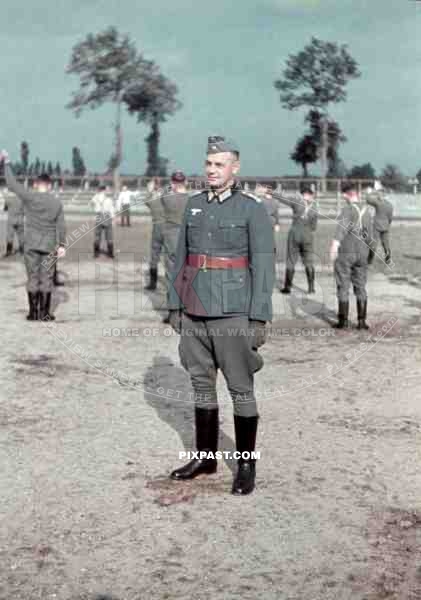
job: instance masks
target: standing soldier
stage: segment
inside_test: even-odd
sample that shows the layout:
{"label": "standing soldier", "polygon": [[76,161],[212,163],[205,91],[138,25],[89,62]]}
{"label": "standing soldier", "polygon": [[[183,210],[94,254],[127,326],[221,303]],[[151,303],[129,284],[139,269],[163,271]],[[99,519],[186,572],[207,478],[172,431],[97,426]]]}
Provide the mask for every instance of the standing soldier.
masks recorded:
{"label": "standing soldier", "polygon": [[288,233],[286,266],[284,286],[280,292],[284,294],[290,294],[294,276],[296,264],[299,254],[304,265],[308,284],[308,294],[315,294],[314,242],[314,234],[317,228],[318,218],[318,213],[317,206],[315,202],[315,192],[309,185],[305,184],[300,186],[300,195],[295,198],[288,198],[275,191],[271,192],[273,198],[290,207],[293,211],[292,224]]}
{"label": "standing soldier", "polygon": [[15,233],[18,240],[18,250],[22,255],[24,251],[24,211],[22,201],[16,194],[8,199],[4,206],[4,210],[8,212],[7,229],[6,252],[4,257],[12,256],[14,243]]}
{"label": "standing soldier", "polygon": [[99,192],[95,194],[91,200],[95,213],[95,230],[94,253],[95,258],[99,256],[102,237],[103,233],[107,244],[107,253],[110,258],[114,258],[113,229],[112,229],[114,214],[114,208],[112,198],[106,194],[106,185],[101,185],[99,188]]}
{"label": "standing soldier", "polygon": [[[165,253],[165,275],[167,287],[167,297],[170,287],[170,277],[175,263],[175,259],[178,237],[189,195],[186,188],[186,177],[182,171],[175,171],[171,177],[171,193],[163,195],[160,199],[163,209],[163,214],[164,222],[162,228]],[[169,315],[162,321],[169,324]]]}
{"label": "standing soldier", "polygon": [[125,225],[130,226],[130,209],[132,193],[128,189],[126,185],[124,185],[121,192],[119,194],[117,201],[116,209],[117,213],[120,213],[121,219],[121,226]]}
{"label": "standing soldier", "polygon": [[276,269],[278,257],[278,235],[280,228],[279,201],[270,194],[268,187],[257,183],[255,190],[255,194],[262,198],[262,200],[271,221],[274,235],[274,271],[276,276]]}
{"label": "standing soldier", "polygon": [[349,290],[352,283],[357,303],[358,329],[370,329],[366,322],[367,310],[367,295],[366,288],[368,264],[368,259],[372,242],[372,219],[367,205],[362,205],[357,186],[351,183],[343,185],[343,193],[347,203],[338,218],[335,237],[331,245],[330,255],[334,268],[336,282],[338,303],[338,321],[336,328],[342,329],[349,327],[348,317],[349,313]]}
{"label": "standing soldier", "polygon": [[369,258],[369,263],[371,263],[374,257],[376,248],[379,240],[381,241],[385,255],[385,261],[386,265],[391,265],[391,252],[389,236],[389,232],[393,216],[393,207],[392,205],[381,191],[382,187],[380,182],[376,181],[374,185],[375,194],[373,193],[371,188],[367,188],[366,202],[375,208],[375,213],[373,227],[373,239],[372,252]]}
{"label": "standing soldier", "polygon": [[28,277],[27,289],[30,310],[27,316],[28,320],[46,319],[53,320],[54,316],[50,314],[51,296],[53,285],[53,272],[49,259],[51,256],[64,257],[65,253],[65,227],[63,207],[60,200],[50,193],[51,187],[51,180],[47,174],[43,174],[38,177],[36,191],[30,191],[16,181],[10,165],[8,153],[3,150],[0,156],[0,162],[4,160],[6,181],[9,190],[19,196],[23,203],[26,220],[25,227],[24,256]]}
{"label": "standing soldier", "polygon": [[252,454],[255,449],[258,418],[254,387],[254,373],[262,368],[263,361],[257,350],[266,341],[266,322],[272,319],[273,257],[273,238],[271,222],[260,198],[244,192],[234,183],[240,167],[238,147],[219,135],[208,139],[206,167],[207,180],[210,190],[196,193],[189,198],[179,235],[169,303],[171,325],[181,336],[179,351],[182,365],[190,373],[195,399],[196,450],[208,453],[205,458],[194,459],[171,474],[171,478],[178,480],[191,479],[201,474],[215,473],[217,466],[215,454],[218,444],[218,405],[216,387],[217,371],[221,368],[233,401],[236,445],[239,454],[238,469],[232,488],[232,494],[248,494],[254,489],[255,475],[255,460]]}
{"label": "standing soldier", "polygon": [[153,291],[157,289],[158,275],[158,266],[162,249],[164,245],[163,230],[163,222],[164,218],[163,211],[163,207],[161,202],[157,200],[160,194],[157,191],[159,184],[159,179],[153,179],[148,184],[147,188],[148,194],[145,203],[151,211],[152,219],[151,253],[149,269],[149,284],[144,288],[149,291]]}

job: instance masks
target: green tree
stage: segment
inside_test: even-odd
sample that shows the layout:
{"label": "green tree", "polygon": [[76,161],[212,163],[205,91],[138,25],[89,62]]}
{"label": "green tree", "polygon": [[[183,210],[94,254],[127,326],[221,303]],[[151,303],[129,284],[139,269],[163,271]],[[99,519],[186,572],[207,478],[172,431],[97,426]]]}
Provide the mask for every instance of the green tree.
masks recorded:
{"label": "green tree", "polygon": [[349,81],[360,76],[357,63],[348,52],[346,45],[322,41],[312,36],[311,42],[298,54],[289,56],[283,74],[283,78],[274,82],[275,88],[281,92],[280,99],[282,106],[289,110],[295,110],[301,107],[308,107],[321,113],[321,143],[320,154],[322,177],[322,191],[326,191],[326,176],[328,168],[328,109],[331,104],[341,102],[346,99],[346,86]]}
{"label": "green tree", "polygon": [[28,171],[29,155],[29,146],[27,142],[25,141],[24,140],[21,144],[20,153],[21,157],[21,161],[23,173],[24,174],[26,175]]}
{"label": "green tree", "polygon": [[73,175],[78,176],[84,176],[86,173],[86,167],[79,148],[77,147],[73,147],[72,152],[72,159]]}
{"label": "green tree", "polygon": [[369,179],[375,179],[376,175],[375,169],[373,167],[370,163],[366,163],[361,165],[356,165],[349,171],[348,176],[349,178],[360,179],[368,178]]}
{"label": "green tree", "polygon": [[303,168],[303,176],[308,178],[308,164],[316,162],[318,157],[318,149],[317,144],[312,135],[308,134],[298,140],[294,150],[289,157]]}
{"label": "green tree", "polygon": [[47,174],[50,176],[52,176],[54,172],[53,168],[52,163],[51,161],[48,161],[47,166]]}
{"label": "green tree", "polygon": [[54,174],[59,177],[61,176],[61,172],[62,172],[60,163],[58,161],[54,169]]}
{"label": "green tree", "polygon": [[393,164],[387,164],[382,171],[381,176],[381,181],[384,186],[396,192],[405,191],[407,185],[407,181],[405,177],[400,170],[399,167]]}
{"label": "green tree", "polygon": [[150,133],[145,139],[147,146],[147,161],[146,176],[158,175],[162,169],[162,158],[159,154],[160,126],[164,122],[182,106],[176,97],[178,92],[177,86],[162,74],[155,63],[149,62],[145,67],[141,81],[129,89],[124,95],[124,101],[128,107],[129,113],[136,113],[138,122],[144,122],[150,126]]}
{"label": "green tree", "polygon": [[[333,176],[340,176],[334,174],[339,172],[341,161],[339,157],[339,145],[347,141],[347,139],[336,121],[329,119],[327,122],[327,151],[328,175]],[[318,110],[310,110],[304,121],[309,122],[311,134],[317,146],[319,156],[321,151],[323,140],[323,116]]]}
{"label": "green tree", "polygon": [[46,173],[46,165],[45,161],[42,161],[40,168],[41,173]]}
{"label": "green tree", "polygon": [[34,168],[34,175],[37,176],[41,173],[41,163],[39,158],[37,156],[36,158]]}
{"label": "green tree", "polygon": [[113,26],[95,35],[89,34],[84,40],[73,47],[71,58],[66,70],[67,73],[77,75],[80,80],[79,90],[73,94],[73,98],[67,107],[75,112],[78,117],[86,107],[93,109],[101,106],[107,102],[112,102],[115,106],[116,110],[114,151],[110,163],[114,177],[114,184],[117,192],[120,186],[119,168],[122,158],[122,142],[121,111],[123,95],[130,86],[139,81],[146,63],[142,56],[138,54],[134,45],[127,36],[122,36]]}

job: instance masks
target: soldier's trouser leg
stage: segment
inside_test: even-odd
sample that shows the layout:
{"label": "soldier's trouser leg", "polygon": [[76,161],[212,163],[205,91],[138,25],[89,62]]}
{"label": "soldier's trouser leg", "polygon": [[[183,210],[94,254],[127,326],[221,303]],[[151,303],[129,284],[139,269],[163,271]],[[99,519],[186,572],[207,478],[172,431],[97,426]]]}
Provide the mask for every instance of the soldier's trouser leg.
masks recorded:
{"label": "soldier's trouser leg", "polygon": [[42,253],[42,259],[40,269],[40,303],[39,318],[42,320],[46,319],[50,320],[54,320],[55,318],[50,312],[52,290],[54,286],[54,266],[51,265],[48,259],[48,253]]}
{"label": "soldier's trouser leg", "polygon": [[349,303],[349,292],[351,280],[351,268],[352,262],[345,256],[341,256],[336,259],[334,269],[338,302],[338,321],[337,328],[344,328],[348,327]]}
{"label": "soldier's trouser leg", "polygon": [[19,247],[19,251],[22,255],[24,251],[24,227],[23,223],[20,223],[16,225],[16,233],[18,240]]}
{"label": "soldier's trouser leg", "polygon": [[124,217],[127,226],[130,226],[130,206],[126,206],[124,210]]}
{"label": "soldier's trouser leg", "polygon": [[367,311],[367,294],[366,290],[367,276],[367,266],[365,262],[361,261],[353,265],[351,276],[351,280],[353,285],[354,293],[356,297],[357,308],[358,324],[358,329],[370,329],[366,323]]}
{"label": "soldier's trouser leg", "polygon": [[385,260],[386,262],[390,261],[391,257],[390,239],[389,235],[389,231],[384,231],[380,233],[380,237],[381,241],[385,254]]}
{"label": "soldier's trouser leg", "polygon": [[105,225],[104,231],[107,244],[108,254],[111,258],[114,258],[114,252],[113,235],[112,222],[108,220]]}
{"label": "soldier's trouser leg", "polygon": [[309,241],[303,243],[300,248],[301,257],[304,265],[308,284],[308,294],[315,293],[314,281],[315,283],[315,271],[313,261],[313,241]]}
{"label": "soldier's trouser leg", "polygon": [[295,265],[297,261],[299,253],[299,247],[296,242],[294,237],[294,233],[291,229],[288,235],[287,246],[286,268],[285,275],[285,280],[283,290],[282,288],[282,293],[290,293],[291,287],[292,286],[295,269]]}
{"label": "soldier's trouser leg", "polygon": [[255,447],[258,417],[256,401],[254,393],[254,373],[263,367],[263,359],[253,348],[253,338],[249,333],[249,321],[247,317],[230,317],[216,320],[212,322],[208,321],[208,329],[212,338],[216,362],[224,376],[233,401],[236,448],[240,455],[237,472],[233,482],[232,493],[238,495],[244,495],[253,491],[255,483],[255,461],[251,453],[255,451]]}
{"label": "soldier's trouser leg", "polygon": [[[184,315],[182,326],[182,334],[179,346],[179,353],[182,366],[189,372],[194,392],[195,408],[196,449],[200,452],[216,452],[218,447],[219,417],[216,389],[216,375],[217,371],[212,350],[212,341],[208,335],[205,321],[198,319],[190,319]],[[217,468],[217,463],[216,459],[204,457],[191,460],[187,464],[171,473],[171,478],[178,480],[192,479],[202,474],[210,474],[215,472]]]}
{"label": "soldier's trouser leg", "polygon": [[153,224],[152,232],[151,247],[151,251],[150,268],[158,268],[160,257],[161,252],[164,244],[162,233],[162,228],[160,224]]}
{"label": "soldier's trouser leg", "polygon": [[27,288],[29,307],[29,313],[26,318],[29,320],[37,320],[39,316],[38,307],[40,300],[40,275],[41,263],[44,259],[43,255],[35,250],[28,249],[24,255],[24,260],[27,273]]}
{"label": "soldier's trouser leg", "polygon": [[6,239],[7,245],[12,245],[13,248],[14,239],[16,230],[16,225],[8,220],[7,227],[7,235]]}
{"label": "soldier's trouser leg", "polygon": [[99,255],[101,243],[102,233],[102,228],[101,219],[99,215],[96,215],[95,222],[94,248],[94,256],[96,257]]}

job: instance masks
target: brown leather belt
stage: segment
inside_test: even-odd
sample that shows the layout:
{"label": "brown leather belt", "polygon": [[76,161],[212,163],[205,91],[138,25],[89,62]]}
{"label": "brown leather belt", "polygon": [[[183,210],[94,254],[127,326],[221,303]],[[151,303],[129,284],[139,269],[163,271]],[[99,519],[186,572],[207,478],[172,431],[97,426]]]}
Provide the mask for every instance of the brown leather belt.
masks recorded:
{"label": "brown leather belt", "polygon": [[249,264],[248,258],[243,256],[239,257],[220,257],[210,256],[203,254],[190,254],[187,258],[187,265],[206,271],[208,269],[230,269],[247,268]]}

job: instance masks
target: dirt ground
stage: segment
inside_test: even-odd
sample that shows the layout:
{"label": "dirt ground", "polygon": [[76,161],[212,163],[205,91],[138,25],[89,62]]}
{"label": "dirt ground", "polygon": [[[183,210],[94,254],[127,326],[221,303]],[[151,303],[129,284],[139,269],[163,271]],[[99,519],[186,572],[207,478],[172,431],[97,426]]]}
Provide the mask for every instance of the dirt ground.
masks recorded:
{"label": "dirt ground", "polygon": [[[1,260],[0,433],[1,487],[0,600],[256,600],[419,600],[421,596],[421,387],[420,376],[421,354],[421,223],[394,223],[392,238],[395,265],[388,269],[378,258],[369,275],[369,332],[331,330],[336,311],[335,286],[326,258],[333,227],[328,221],[320,224],[317,239],[317,295],[306,297],[302,268],[297,272],[295,292],[287,298],[274,289],[275,316],[268,343],[261,349],[266,365],[255,379],[261,417],[258,438],[257,487],[252,495],[242,498],[230,495],[234,465],[221,460],[217,474],[188,483],[171,482],[167,473],[182,463],[177,453],[193,447],[193,409],[189,379],[178,360],[178,339],[161,322],[165,306],[162,276],[158,293],[144,293],[150,235],[148,222],[138,217],[131,228],[115,227],[117,261],[92,260],[92,232],[79,236],[60,266],[67,284],[55,291],[56,322],[52,325],[26,322],[25,271],[20,257]],[[232,405],[220,380],[221,427],[220,449],[234,449]],[[283,272],[286,223],[279,237],[279,277]],[[68,222],[68,236],[84,227],[84,216]],[[4,240],[4,220],[0,224]]]}

